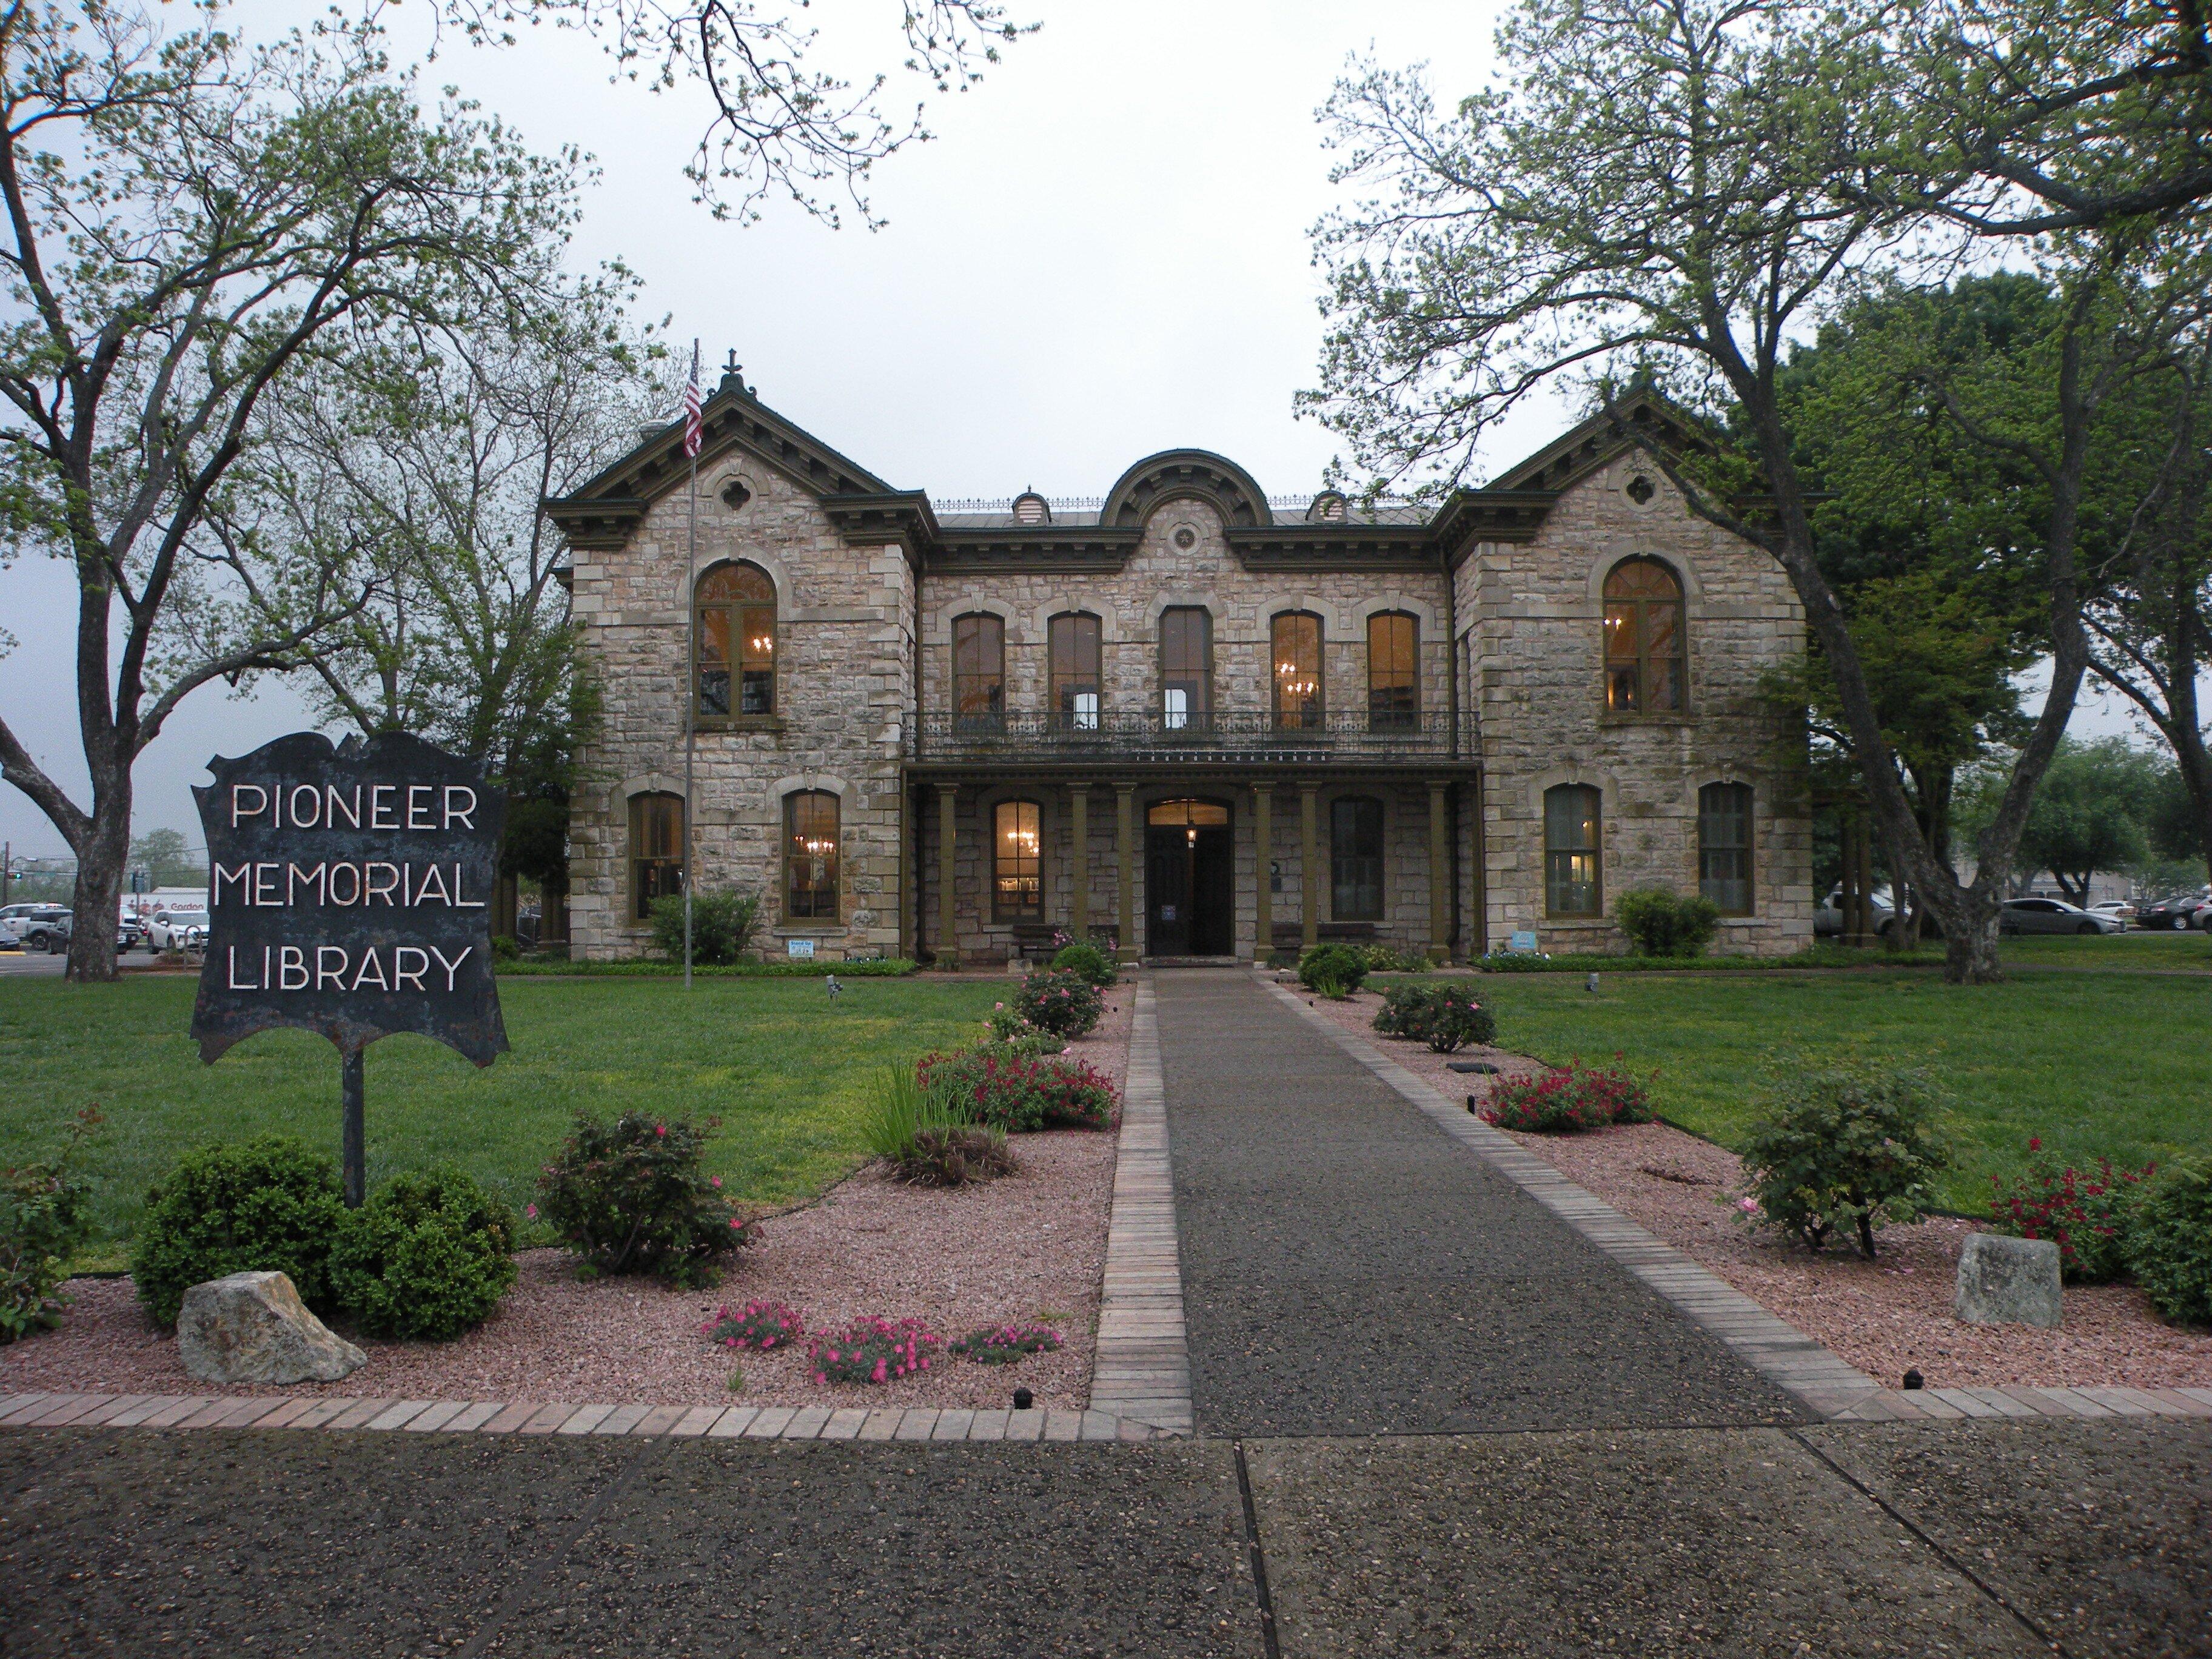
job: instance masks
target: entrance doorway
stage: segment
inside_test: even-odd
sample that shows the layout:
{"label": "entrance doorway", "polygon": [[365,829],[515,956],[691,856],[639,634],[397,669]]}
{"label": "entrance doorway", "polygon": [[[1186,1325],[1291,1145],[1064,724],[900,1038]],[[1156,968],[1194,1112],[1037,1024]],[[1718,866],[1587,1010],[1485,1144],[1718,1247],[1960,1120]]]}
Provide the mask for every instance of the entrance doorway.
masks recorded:
{"label": "entrance doorway", "polygon": [[1230,956],[1234,952],[1234,855],[1230,807],[1196,799],[1159,802],[1149,809],[1146,834],[1147,954],[1153,957]]}

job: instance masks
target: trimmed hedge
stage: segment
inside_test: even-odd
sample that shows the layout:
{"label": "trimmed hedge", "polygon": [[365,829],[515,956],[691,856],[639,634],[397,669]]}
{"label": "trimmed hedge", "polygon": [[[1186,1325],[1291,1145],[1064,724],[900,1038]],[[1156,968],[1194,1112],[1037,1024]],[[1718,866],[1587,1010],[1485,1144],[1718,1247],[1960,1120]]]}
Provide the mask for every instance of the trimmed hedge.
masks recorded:
{"label": "trimmed hedge", "polygon": [[334,1162],[289,1137],[265,1136],[236,1143],[204,1147],[185,1155],[169,1176],[149,1189],[131,1267],[137,1292],[151,1317],[164,1328],[174,1328],[185,1292],[195,1285],[245,1271],[279,1271],[288,1275],[305,1304],[319,1312],[335,1310],[329,1269],[332,1248],[349,1219]]}
{"label": "trimmed hedge", "polygon": [[509,1206],[453,1164],[445,1164],[395,1176],[373,1193],[335,1241],[329,1268],[334,1299],[369,1335],[441,1340],[459,1336],[487,1319],[519,1276],[514,1256],[516,1219]]}

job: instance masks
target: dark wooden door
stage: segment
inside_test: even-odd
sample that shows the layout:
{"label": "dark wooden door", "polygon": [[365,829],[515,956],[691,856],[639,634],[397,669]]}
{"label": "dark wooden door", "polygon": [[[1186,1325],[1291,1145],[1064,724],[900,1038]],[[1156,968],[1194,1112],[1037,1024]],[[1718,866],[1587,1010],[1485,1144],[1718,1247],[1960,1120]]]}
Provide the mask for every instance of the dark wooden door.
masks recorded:
{"label": "dark wooden door", "polygon": [[1159,957],[1191,955],[1191,905],[1192,849],[1186,830],[1182,827],[1155,825],[1147,829],[1147,913],[1146,954]]}
{"label": "dark wooden door", "polygon": [[1234,951],[1234,858],[1231,830],[1226,826],[1206,826],[1197,829],[1195,843],[1192,847],[1190,954],[1200,956],[1230,956]]}

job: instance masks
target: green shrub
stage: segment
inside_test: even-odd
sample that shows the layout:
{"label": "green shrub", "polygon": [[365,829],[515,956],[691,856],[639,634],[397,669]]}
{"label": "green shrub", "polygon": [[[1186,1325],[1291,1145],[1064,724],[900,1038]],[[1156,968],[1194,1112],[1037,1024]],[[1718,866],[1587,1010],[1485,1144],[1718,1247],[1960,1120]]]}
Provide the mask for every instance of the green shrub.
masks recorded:
{"label": "green shrub", "polygon": [[1079,941],[1066,945],[1055,954],[1050,965],[1054,971],[1076,973],[1099,989],[1110,988],[1117,982],[1118,972],[1111,958],[1096,945],[1086,941]]}
{"label": "green shrub", "polygon": [[1357,951],[1364,963],[1369,974],[1394,973],[1421,974],[1430,972],[1435,965],[1424,951],[1400,951],[1385,943],[1344,947]]}
{"label": "green shrub", "polygon": [[1660,889],[1640,889],[1623,893],[1615,902],[1615,918],[1643,954],[1658,957],[1696,957],[1714,937],[1718,928],[1719,911],[1714,902],[1700,894],[1685,896]]}
{"label": "green shrub", "polygon": [[1485,1121],[1505,1129],[1529,1133],[1569,1133],[1651,1121],[1654,1115],[1645,1086],[1623,1070],[1586,1067],[1571,1061],[1566,1066],[1533,1076],[1497,1078],[1480,1115]]}
{"label": "green shrub", "polygon": [[395,1176],[377,1189],[340,1233],[332,1249],[330,1267],[332,1300],[369,1335],[434,1340],[451,1340],[482,1323],[518,1279],[514,1254],[516,1219],[507,1203],[447,1163]]}
{"label": "green shrub", "polygon": [[46,1160],[0,1170],[0,1346],[57,1324],[70,1301],[59,1289],[67,1276],[69,1261],[91,1235],[91,1185],[80,1167],[82,1158],[102,1119],[96,1109],[87,1107],[73,1119],[58,1154]]}
{"label": "green shrub", "polygon": [[1383,1005],[1374,1018],[1373,1025],[1377,1031],[1425,1042],[1436,1053],[1450,1053],[1468,1043],[1486,1044],[1495,1037],[1495,1018],[1465,990],[1453,985],[1395,984],[1385,989]]}
{"label": "green shrub", "polygon": [[1011,1009],[1004,1003],[998,1003],[987,1019],[990,1044],[1000,1053],[1024,1058],[1063,1053],[1067,1045],[1067,1038],[1033,1025],[1018,1009]]}
{"label": "green shrub", "polygon": [[2154,1165],[2138,1170],[2115,1170],[2108,1159],[2100,1158],[2094,1169],[2078,1170],[2044,1153],[2039,1138],[2030,1138],[2028,1168],[2009,1185],[1993,1176],[1992,1219],[2000,1229],[2020,1237],[2054,1240],[2060,1245],[2063,1276],[2070,1282],[2102,1283],[2117,1278],[2125,1270],[2128,1240],[2135,1210]]}
{"label": "green shrub", "polygon": [[1080,1037],[1096,1027],[1104,1007],[1099,988],[1077,973],[1048,969],[1028,975],[1015,1000],[1015,1011],[1032,1026],[1068,1038]]}
{"label": "green shrub", "polygon": [[1908,1223],[1920,1219],[1933,1195],[1932,1181],[1951,1161],[1940,1133],[1941,1095],[1927,1074],[1915,1070],[1809,1069],[1801,1066],[1781,1072],[1775,1087],[1776,1113],[1754,1128],[1741,1157],[1753,1206],[1744,1212],[1754,1224],[1778,1226],[1818,1252],[1832,1232],[1855,1233],[1863,1255],[1875,1256],[1875,1230],[1888,1222]]}
{"label": "green shrub", "polygon": [[2139,1206],[2130,1241],[2130,1259],[2132,1273],[2160,1315],[2176,1322],[2212,1326],[2212,1163],[2199,1161],[2178,1165],[2148,1191]]}
{"label": "green shrub", "polygon": [[[692,960],[696,965],[733,965],[751,944],[759,922],[760,899],[757,891],[696,891],[692,897]],[[654,946],[671,962],[680,963],[684,959],[684,902],[682,894],[663,895],[653,902],[649,915],[650,935]]]}
{"label": "green shrub", "polygon": [[186,1154],[169,1176],[149,1189],[133,1254],[132,1272],[137,1292],[151,1317],[164,1328],[174,1327],[185,1291],[198,1284],[246,1271],[279,1271],[289,1277],[304,1303],[319,1312],[333,1309],[328,1269],[331,1249],[349,1220],[333,1161],[289,1137],[264,1136],[240,1142],[204,1147]]}
{"label": "green shrub", "polygon": [[1057,1058],[1009,1058],[988,1048],[925,1055],[915,1069],[919,1085],[971,1121],[1015,1133],[1061,1127],[1103,1129],[1109,1126],[1117,1098],[1112,1082],[1083,1061]]}
{"label": "green shrub", "polygon": [[1360,948],[1333,943],[1317,945],[1305,951],[1300,958],[1297,971],[1300,982],[1318,994],[1334,999],[1346,998],[1360,988],[1369,971],[1364,951]]}
{"label": "green shrub", "polygon": [[511,963],[520,959],[521,951],[518,942],[511,936],[502,934],[494,936],[491,940],[491,951],[495,962]]}
{"label": "green shrub", "polygon": [[712,1283],[722,1257],[750,1241],[749,1233],[702,1166],[702,1148],[719,1121],[710,1119],[700,1126],[629,1113],[607,1124],[580,1113],[557,1158],[543,1170],[530,1216],[545,1220],[563,1245],[584,1257],[587,1270],[611,1274],[650,1274],[679,1288]]}
{"label": "green shrub", "polygon": [[913,1068],[896,1064],[889,1066],[861,1125],[863,1138],[872,1152],[890,1164],[899,1178],[917,1185],[957,1186],[1015,1173],[1017,1166],[1001,1127],[979,1123],[941,1079],[937,1088],[924,1088]]}

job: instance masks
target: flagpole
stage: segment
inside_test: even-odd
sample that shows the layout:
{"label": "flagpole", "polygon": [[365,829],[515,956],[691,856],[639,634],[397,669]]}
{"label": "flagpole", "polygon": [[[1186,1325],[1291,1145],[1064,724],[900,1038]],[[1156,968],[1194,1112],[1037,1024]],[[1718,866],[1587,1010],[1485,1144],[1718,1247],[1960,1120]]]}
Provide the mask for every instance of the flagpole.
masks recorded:
{"label": "flagpole", "polygon": [[687,656],[684,746],[684,988],[689,993],[693,984],[694,768],[697,694],[697,652],[696,555],[698,446],[696,433],[699,344],[695,337],[690,394],[686,413],[686,447],[690,454],[690,521],[687,547],[687,578],[684,592],[687,617]]}

